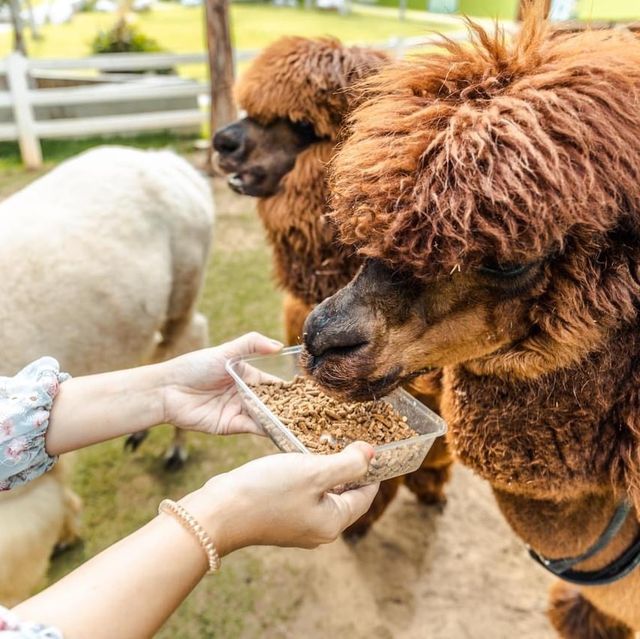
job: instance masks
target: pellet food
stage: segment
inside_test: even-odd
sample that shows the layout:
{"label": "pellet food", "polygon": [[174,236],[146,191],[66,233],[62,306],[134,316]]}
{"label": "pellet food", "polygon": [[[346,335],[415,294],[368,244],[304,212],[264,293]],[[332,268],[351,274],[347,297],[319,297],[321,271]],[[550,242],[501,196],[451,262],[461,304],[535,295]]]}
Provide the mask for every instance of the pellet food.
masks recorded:
{"label": "pellet food", "polygon": [[291,382],[263,383],[252,387],[255,393],[292,433],[312,452],[323,454],[338,452],[353,441],[361,440],[376,446],[415,437],[416,433],[406,425],[407,418],[402,416],[386,401],[378,400],[359,403],[339,401],[327,395],[312,380],[297,375]]}
{"label": "pellet food", "polygon": [[[290,382],[271,382],[251,386],[253,392],[305,447],[309,451],[321,454],[337,452],[352,442],[358,440],[365,441],[377,447],[402,440],[410,440],[398,446],[377,451],[366,475],[359,480],[341,488],[352,488],[387,479],[416,470],[422,462],[431,446],[432,440],[419,437],[406,423],[406,418],[399,414],[388,402],[381,400],[358,403],[341,402],[327,395],[311,380],[298,376]],[[246,397],[248,410],[283,451],[292,452],[299,450],[292,442],[262,411],[255,401]]]}

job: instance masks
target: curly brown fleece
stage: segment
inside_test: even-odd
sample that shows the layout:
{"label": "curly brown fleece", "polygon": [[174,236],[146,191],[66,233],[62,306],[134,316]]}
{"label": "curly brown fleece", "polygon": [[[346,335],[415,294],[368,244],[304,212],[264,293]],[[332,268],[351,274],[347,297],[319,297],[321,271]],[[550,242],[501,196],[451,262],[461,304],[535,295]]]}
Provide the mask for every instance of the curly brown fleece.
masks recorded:
{"label": "curly brown fleece", "polygon": [[[470,23],[475,39],[470,47],[445,41],[441,54],[427,54],[389,65],[364,85],[369,97],[350,117],[351,135],[333,162],[333,204],[342,239],[367,256],[377,257],[428,282],[489,264],[540,263],[540,282],[529,298],[530,332],[520,341],[481,360],[445,369],[443,413],[451,425],[451,441],[461,460],[491,482],[503,512],[516,532],[540,552],[553,557],[577,555],[591,545],[607,524],[618,499],[628,495],[636,510],[614,546],[581,569],[600,567],[620,554],[638,533],[640,506],[640,71],[640,40],[625,31],[606,31],[552,36],[537,2],[529,12],[521,33],[509,45],[499,33],[492,36]],[[554,622],[568,638],[630,636],[631,629],[640,630],[640,569],[622,581],[603,588],[580,588],[585,607],[578,614],[568,606],[556,606]]]}
{"label": "curly brown fleece", "polygon": [[640,147],[629,142],[639,139],[640,65],[638,40],[630,33],[599,31],[550,38],[543,22],[530,20],[513,46],[507,46],[502,35],[493,38],[471,22],[474,38],[473,46],[444,41],[442,54],[429,54],[388,65],[364,84],[369,99],[350,116],[350,142],[334,160],[333,201],[343,240],[360,247],[364,255],[382,256],[422,277],[476,265],[488,256],[506,264],[527,261],[562,250],[570,236],[583,239],[615,229],[623,216],[636,228],[640,206]]}
{"label": "curly brown fleece", "polygon": [[334,141],[338,139],[345,115],[353,106],[354,93],[353,86],[376,70],[389,59],[384,52],[364,47],[346,47],[334,38],[311,39],[299,37],[284,37],[269,46],[254,60],[237,85],[235,91],[237,102],[253,118],[264,124],[279,118],[312,124],[317,135]]}

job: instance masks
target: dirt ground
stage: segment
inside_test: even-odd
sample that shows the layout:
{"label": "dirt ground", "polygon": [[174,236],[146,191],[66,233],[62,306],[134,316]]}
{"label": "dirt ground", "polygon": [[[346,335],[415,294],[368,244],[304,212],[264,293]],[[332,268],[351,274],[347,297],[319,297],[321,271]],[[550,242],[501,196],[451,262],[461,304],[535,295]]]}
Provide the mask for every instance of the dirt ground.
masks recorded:
{"label": "dirt ground", "polygon": [[[259,635],[265,639],[314,638],[384,639],[550,639],[555,636],[545,616],[546,592],[552,579],[527,556],[522,545],[502,519],[487,484],[475,477],[465,468],[457,466],[449,489],[449,501],[443,512],[419,505],[405,488],[367,537],[353,546],[340,541],[312,552],[295,550],[265,549],[254,551],[264,561],[264,574],[269,576],[269,590],[261,604],[267,606],[284,597],[291,601],[291,610],[278,625],[275,621]],[[245,634],[248,639],[256,634]]]}

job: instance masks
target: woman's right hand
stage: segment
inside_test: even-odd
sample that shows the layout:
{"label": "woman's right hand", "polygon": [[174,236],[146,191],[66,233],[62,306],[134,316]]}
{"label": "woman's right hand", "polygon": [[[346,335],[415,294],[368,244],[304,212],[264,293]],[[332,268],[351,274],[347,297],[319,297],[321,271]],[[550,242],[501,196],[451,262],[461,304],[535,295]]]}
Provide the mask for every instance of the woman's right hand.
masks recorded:
{"label": "woman's right hand", "polygon": [[270,545],[312,548],[335,540],[341,532],[367,511],[377,492],[379,483],[337,494],[327,491],[363,477],[374,454],[373,447],[357,441],[339,453],[331,455],[281,454],[260,458],[231,471],[212,478],[200,489],[182,499],[180,503],[197,518],[212,538],[221,557],[239,548],[252,545]]}

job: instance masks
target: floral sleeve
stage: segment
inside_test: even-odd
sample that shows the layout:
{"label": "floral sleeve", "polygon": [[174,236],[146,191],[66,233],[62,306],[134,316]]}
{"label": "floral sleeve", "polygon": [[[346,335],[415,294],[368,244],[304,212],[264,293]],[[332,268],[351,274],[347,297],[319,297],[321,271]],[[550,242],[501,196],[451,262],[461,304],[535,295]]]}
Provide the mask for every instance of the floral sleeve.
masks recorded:
{"label": "floral sleeve", "polygon": [[44,357],[27,366],[14,377],[0,377],[0,491],[8,490],[34,479],[49,470],[57,460],[47,454],[45,447],[45,436],[49,421],[49,416],[53,401],[58,392],[59,384],[70,377],[66,374],[59,372],[59,364],[54,358]]}
{"label": "floral sleeve", "polygon": [[9,610],[0,606],[0,639],[63,639],[62,635],[57,629],[36,623],[28,622],[22,622]]}

